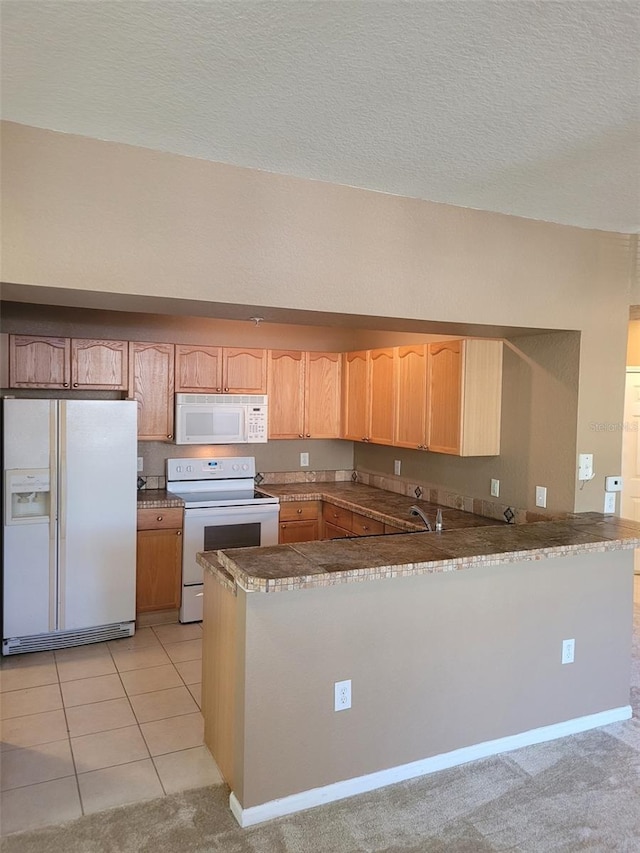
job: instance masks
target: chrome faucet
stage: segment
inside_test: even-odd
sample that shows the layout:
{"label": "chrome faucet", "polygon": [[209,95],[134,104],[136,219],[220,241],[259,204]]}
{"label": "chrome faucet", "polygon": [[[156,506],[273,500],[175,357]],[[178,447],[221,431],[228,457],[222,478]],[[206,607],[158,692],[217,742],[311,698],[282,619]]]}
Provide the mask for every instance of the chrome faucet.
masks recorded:
{"label": "chrome faucet", "polygon": [[423,521],[428,531],[432,532],[432,527],[425,513],[419,506],[413,505],[410,509],[411,514],[415,516],[419,516]]}

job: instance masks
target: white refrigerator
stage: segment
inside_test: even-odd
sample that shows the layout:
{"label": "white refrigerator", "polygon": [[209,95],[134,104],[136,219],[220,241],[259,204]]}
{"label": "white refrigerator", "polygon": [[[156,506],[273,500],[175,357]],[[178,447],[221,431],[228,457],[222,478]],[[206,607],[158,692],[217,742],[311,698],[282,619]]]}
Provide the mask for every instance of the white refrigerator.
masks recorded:
{"label": "white refrigerator", "polygon": [[4,399],[3,404],[3,469],[4,491],[3,546],[3,654],[50,649],[130,636],[135,630],[136,551],[137,405],[135,401]]}

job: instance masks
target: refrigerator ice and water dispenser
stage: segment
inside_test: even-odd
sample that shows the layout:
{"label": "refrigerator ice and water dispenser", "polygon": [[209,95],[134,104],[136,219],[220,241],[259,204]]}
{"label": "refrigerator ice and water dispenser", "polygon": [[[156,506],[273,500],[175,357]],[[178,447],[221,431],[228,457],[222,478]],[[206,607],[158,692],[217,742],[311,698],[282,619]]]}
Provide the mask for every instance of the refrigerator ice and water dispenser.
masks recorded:
{"label": "refrigerator ice and water dispenser", "polygon": [[6,516],[5,523],[9,525],[13,524],[40,523],[49,520],[50,510],[50,473],[48,469],[14,469],[5,471],[5,481],[6,487],[5,498]]}

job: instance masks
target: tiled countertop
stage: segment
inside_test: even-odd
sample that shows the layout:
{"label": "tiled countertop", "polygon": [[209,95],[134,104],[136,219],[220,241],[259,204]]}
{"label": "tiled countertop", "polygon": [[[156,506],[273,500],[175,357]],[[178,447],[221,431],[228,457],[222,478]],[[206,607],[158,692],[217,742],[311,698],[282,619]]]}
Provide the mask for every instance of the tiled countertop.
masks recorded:
{"label": "tiled countertop", "polygon": [[346,539],[202,553],[197,561],[227,585],[236,584],[249,591],[272,592],[394,577],[460,570],[474,567],[543,559],[553,557],[640,547],[640,524],[610,516],[588,513],[560,521],[539,522],[522,525],[485,526],[480,529],[451,529],[438,533],[415,533]]}
{"label": "tiled countertop", "polygon": [[158,490],[144,489],[137,492],[137,509],[154,509],[180,507],[184,507],[184,501],[180,498],[166,490],[160,489]]}
{"label": "tiled countertop", "polygon": [[323,500],[382,522],[410,531],[424,531],[424,525],[421,520],[410,513],[410,507],[417,504],[425,512],[433,525],[437,509],[442,509],[444,529],[502,525],[504,523],[481,516],[392,492],[358,483],[313,483],[259,486],[259,491],[279,498],[281,502],[308,500]]}

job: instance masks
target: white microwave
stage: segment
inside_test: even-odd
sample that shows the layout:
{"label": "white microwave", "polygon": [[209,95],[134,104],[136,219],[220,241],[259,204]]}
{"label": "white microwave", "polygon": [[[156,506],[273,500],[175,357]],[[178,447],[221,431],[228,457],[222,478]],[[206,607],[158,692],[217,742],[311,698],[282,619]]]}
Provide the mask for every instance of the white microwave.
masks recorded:
{"label": "white microwave", "polygon": [[184,394],[176,394],[175,444],[221,444],[244,443],[267,443],[268,417],[267,395]]}

